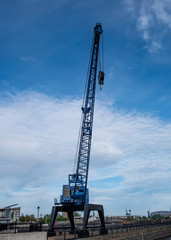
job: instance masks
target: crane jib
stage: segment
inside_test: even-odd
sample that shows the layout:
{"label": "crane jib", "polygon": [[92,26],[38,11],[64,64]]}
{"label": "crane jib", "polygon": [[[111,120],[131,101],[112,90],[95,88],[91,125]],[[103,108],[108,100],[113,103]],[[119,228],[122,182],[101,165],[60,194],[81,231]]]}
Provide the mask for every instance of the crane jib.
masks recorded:
{"label": "crane jib", "polygon": [[[81,131],[79,141],[78,156],[77,161],[76,174],[69,174],[69,185],[63,185],[63,193],[61,196],[60,203],[64,205],[73,204],[77,204],[88,203],[89,199],[87,185],[89,165],[91,145],[92,133],[93,124],[94,108],[95,99],[96,81],[97,70],[98,60],[99,48],[100,36],[103,32],[101,24],[97,23],[94,29],[93,43],[90,57],[90,61],[86,94],[84,102],[82,109],[82,118]],[[101,70],[99,73],[100,77],[98,76],[100,86],[100,90],[103,84],[104,80],[104,74]]]}
{"label": "crane jib", "polygon": [[82,130],[80,140],[79,152],[78,156],[77,167],[76,176],[75,189],[80,186],[80,182],[78,180],[79,175],[82,174],[82,186],[84,186],[85,192],[85,196],[86,194],[87,182],[88,178],[88,174],[90,155],[91,143],[92,133],[93,121],[94,109],[95,95],[96,81],[96,77],[98,58],[99,42],[102,31],[101,25],[96,25],[95,29],[94,30],[94,44],[91,59],[91,63],[89,73],[89,77],[88,81],[87,92],[85,102],[85,107],[83,107],[83,112],[84,114],[82,124]]}

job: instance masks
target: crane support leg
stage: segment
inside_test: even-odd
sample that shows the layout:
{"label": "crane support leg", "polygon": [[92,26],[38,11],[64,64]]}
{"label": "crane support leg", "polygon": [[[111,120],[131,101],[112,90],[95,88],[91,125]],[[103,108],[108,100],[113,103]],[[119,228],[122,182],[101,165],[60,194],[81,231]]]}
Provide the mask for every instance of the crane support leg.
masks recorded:
{"label": "crane support leg", "polygon": [[101,227],[100,234],[103,235],[107,234],[107,230],[105,226],[104,212],[103,205],[91,204],[85,204],[84,207],[84,218],[83,229],[78,233],[78,237],[88,237],[89,235],[89,233],[87,229],[88,219],[91,211],[96,211],[98,212],[101,223]]}
{"label": "crane support leg", "polygon": [[54,226],[55,220],[58,212],[67,212],[70,222],[71,226],[71,230],[70,233],[74,233],[76,231],[74,221],[73,213],[77,211],[79,212],[80,211],[84,212],[84,221],[82,230],[78,231],[78,237],[82,238],[87,237],[89,236],[89,232],[87,229],[88,219],[91,211],[96,211],[98,212],[101,223],[101,227],[100,234],[103,235],[107,234],[107,230],[105,226],[104,212],[103,205],[91,204],[82,204],[84,205],[79,205],[61,206],[54,206],[52,207],[51,220],[50,226],[48,232],[48,236],[53,236],[55,235]]}
{"label": "crane support leg", "polygon": [[55,220],[57,216],[57,213],[60,212],[67,212],[70,222],[71,226],[71,231],[69,232],[74,233],[75,229],[75,227],[73,213],[77,211],[84,211],[84,205],[71,205],[69,206],[53,206],[52,208],[51,217],[51,221],[50,226],[48,232],[48,236],[55,236],[56,234],[54,230],[54,226]]}
{"label": "crane support leg", "polygon": [[67,211],[68,216],[70,221],[71,227],[71,233],[74,233],[75,229],[74,219],[73,215],[73,211]]}
{"label": "crane support leg", "polygon": [[54,226],[55,220],[57,216],[58,210],[56,206],[53,206],[52,208],[51,215],[51,219],[50,226],[48,232],[48,236],[55,236],[56,234],[54,230]]}

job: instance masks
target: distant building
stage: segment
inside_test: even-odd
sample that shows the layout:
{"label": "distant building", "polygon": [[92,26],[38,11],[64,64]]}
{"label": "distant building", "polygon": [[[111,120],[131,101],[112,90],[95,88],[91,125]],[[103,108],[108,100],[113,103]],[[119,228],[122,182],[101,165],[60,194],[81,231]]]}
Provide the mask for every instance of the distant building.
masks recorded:
{"label": "distant building", "polygon": [[13,208],[11,207],[19,204],[13,204],[15,205],[8,206],[0,209],[0,223],[8,223],[18,221],[20,216],[20,207],[13,207]]}
{"label": "distant building", "polygon": [[18,221],[20,216],[20,212],[21,208],[19,207],[15,207],[17,208],[11,208],[11,221],[16,221],[17,220]]}
{"label": "distant building", "polygon": [[171,211],[154,211],[156,212],[151,212],[151,217],[153,217],[155,215],[159,215],[165,217],[167,217],[171,215]]}

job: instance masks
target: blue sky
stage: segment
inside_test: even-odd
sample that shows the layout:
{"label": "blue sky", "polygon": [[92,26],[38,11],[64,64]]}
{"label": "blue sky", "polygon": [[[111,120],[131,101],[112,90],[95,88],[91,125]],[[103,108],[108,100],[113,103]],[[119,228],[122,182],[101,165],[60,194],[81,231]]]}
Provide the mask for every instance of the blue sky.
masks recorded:
{"label": "blue sky", "polygon": [[34,0],[26,1],[17,0],[11,1],[7,0],[0,2],[0,97],[0,160],[2,172],[0,176],[0,202],[2,207],[17,202],[21,207],[23,213],[35,214],[38,204],[42,214],[50,212],[54,197],[59,197],[63,184],[67,183],[68,174],[73,171],[75,153],[81,114],[80,108],[84,90],[94,26],[97,22],[101,22],[104,30],[104,55],[105,83],[101,93],[97,87],[93,137],[89,177],[90,201],[94,203],[103,203],[107,215],[124,215],[126,208],[131,209],[133,214],[146,215],[146,210],[169,210],[171,204],[169,183],[171,179],[171,152],[170,148],[171,140],[171,61],[170,57],[171,53],[170,41],[171,33],[171,0],[120,0],[113,1],[95,0],[91,1],[69,0]]}

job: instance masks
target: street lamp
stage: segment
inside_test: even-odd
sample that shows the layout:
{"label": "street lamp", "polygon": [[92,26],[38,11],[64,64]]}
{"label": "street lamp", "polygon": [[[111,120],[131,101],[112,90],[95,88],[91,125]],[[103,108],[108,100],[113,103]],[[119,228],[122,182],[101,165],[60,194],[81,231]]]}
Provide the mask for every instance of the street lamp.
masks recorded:
{"label": "street lamp", "polygon": [[37,218],[39,221],[39,213],[40,207],[38,205],[37,210]]}

